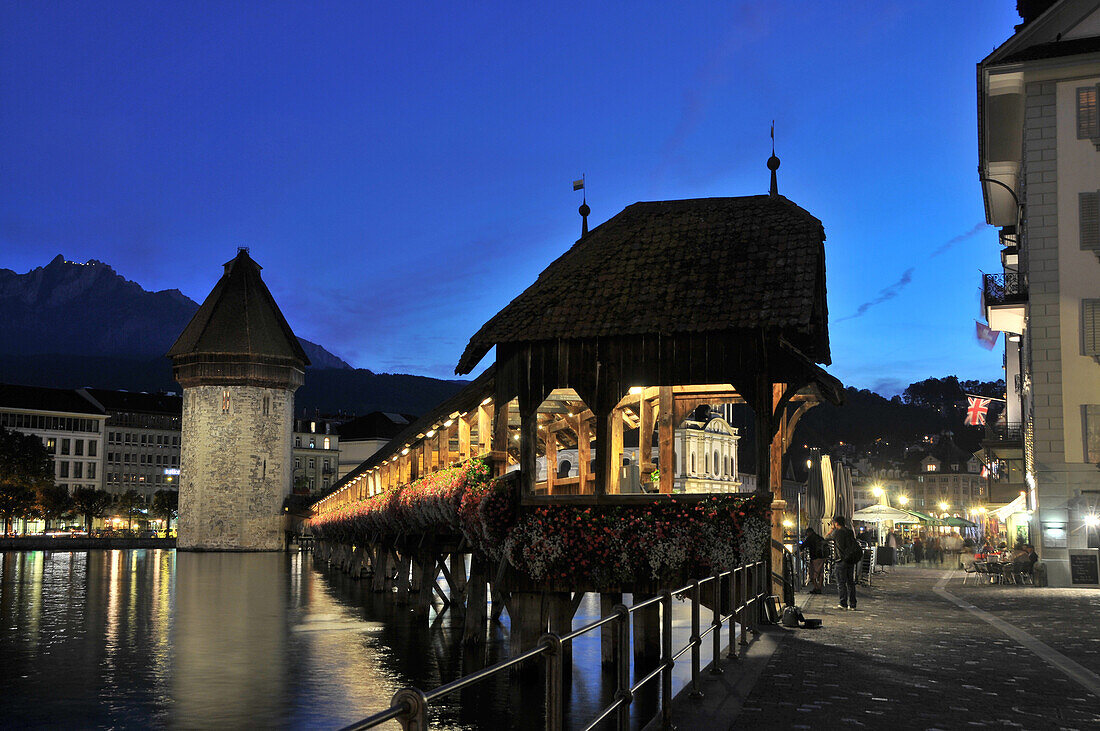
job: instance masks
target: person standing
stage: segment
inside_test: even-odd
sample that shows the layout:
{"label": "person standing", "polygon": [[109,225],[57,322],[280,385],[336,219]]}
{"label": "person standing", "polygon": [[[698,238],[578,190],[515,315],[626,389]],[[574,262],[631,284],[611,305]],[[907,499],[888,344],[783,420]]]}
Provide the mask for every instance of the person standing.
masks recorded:
{"label": "person standing", "polygon": [[862,550],[852,530],[847,526],[845,516],[837,515],[832,520],[832,530],[826,538],[834,541],[837,551],[837,560],[834,567],[838,580],[838,609],[856,610],[855,570],[857,565],[862,559]]}
{"label": "person standing", "polygon": [[823,580],[824,566],[827,554],[827,546],[824,538],[808,526],[803,544],[810,560],[810,581],[813,587],[809,593],[814,594],[821,594],[823,590]]}
{"label": "person standing", "polygon": [[925,554],[924,546],[919,536],[914,539],[912,547],[913,557],[918,566],[922,564],[924,560]]}

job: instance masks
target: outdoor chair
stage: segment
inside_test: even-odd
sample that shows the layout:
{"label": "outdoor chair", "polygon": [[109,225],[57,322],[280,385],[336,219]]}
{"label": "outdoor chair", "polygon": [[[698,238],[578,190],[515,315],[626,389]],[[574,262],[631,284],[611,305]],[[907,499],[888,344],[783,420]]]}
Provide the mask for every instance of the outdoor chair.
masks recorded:
{"label": "outdoor chair", "polygon": [[966,585],[968,579],[972,577],[975,579],[976,584],[981,577],[983,573],[981,569],[980,562],[975,561],[968,566],[963,565],[964,575],[962,583]]}

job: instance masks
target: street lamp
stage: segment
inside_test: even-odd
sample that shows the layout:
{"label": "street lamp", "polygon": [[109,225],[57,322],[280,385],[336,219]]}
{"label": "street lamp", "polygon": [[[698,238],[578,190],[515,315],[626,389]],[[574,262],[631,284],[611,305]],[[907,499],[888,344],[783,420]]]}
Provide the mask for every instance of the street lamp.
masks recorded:
{"label": "street lamp", "polygon": [[940,508],[942,512],[946,512],[950,506],[948,503],[944,502],[940,502],[939,504],[939,508]]}
{"label": "street lamp", "polygon": [[898,498],[899,503],[903,506],[907,505],[909,501],[909,497],[905,495],[900,495]]}

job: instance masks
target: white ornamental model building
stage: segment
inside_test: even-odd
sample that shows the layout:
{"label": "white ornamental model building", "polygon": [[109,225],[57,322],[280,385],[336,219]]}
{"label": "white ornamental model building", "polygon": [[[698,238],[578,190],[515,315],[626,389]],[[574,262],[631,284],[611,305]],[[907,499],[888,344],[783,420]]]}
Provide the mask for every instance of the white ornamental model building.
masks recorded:
{"label": "white ornamental model building", "polygon": [[283,501],[291,489],[291,447],[295,391],[302,383],[309,360],[261,278],[259,267],[242,248],[235,259],[225,264],[224,274],[167,354],[173,361],[174,376],[183,388],[181,471],[177,548],[184,550],[236,551],[282,550],[285,545],[282,512]]}

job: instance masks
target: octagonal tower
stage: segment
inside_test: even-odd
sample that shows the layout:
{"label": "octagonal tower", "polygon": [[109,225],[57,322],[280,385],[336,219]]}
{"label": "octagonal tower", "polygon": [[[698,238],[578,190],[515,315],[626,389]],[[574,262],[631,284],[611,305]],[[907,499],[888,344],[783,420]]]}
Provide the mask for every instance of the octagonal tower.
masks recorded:
{"label": "octagonal tower", "polygon": [[250,258],[247,249],[240,249],[235,259],[225,264],[223,275],[167,355],[173,360],[173,375],[183,388],[183,406],[179,514],[177,547],[183,550],[241,551],[282,550],[285,546],[281,505],[291,489],[291,449],[295,391],[303,382],[308,358],[260,276],[261,267]]}

